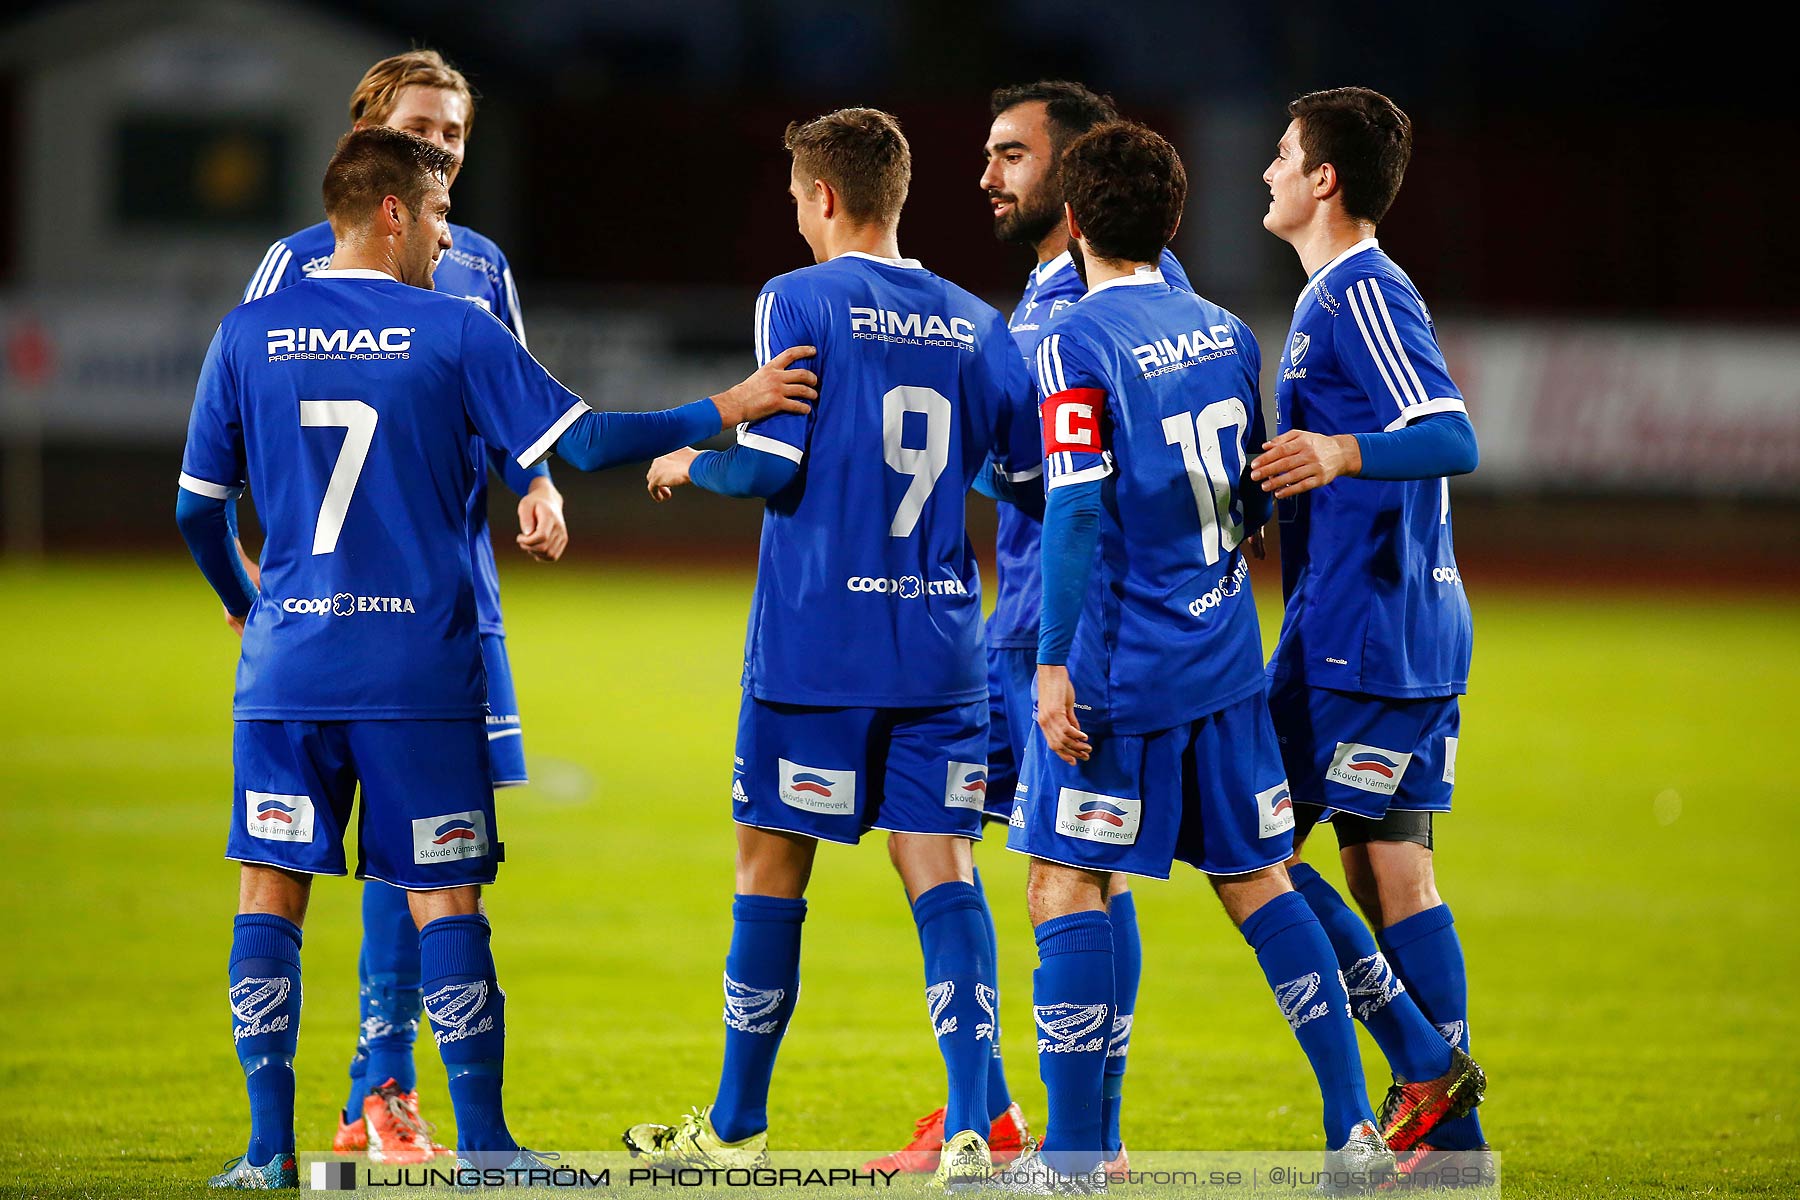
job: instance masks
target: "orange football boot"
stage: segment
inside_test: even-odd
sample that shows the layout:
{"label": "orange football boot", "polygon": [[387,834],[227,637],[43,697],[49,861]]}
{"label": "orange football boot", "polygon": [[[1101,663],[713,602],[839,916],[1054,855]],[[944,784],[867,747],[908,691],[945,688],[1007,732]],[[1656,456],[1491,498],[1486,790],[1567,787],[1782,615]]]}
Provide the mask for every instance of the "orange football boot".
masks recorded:
{"label": "orange football boot", "polygon": [[431,1135],[434,1128],[420,1117],[417,1091],[402,1092],[393,1078],[367,1093],[364,1102],[364,1122],[367,1132],[367,1147],[369,1160],[377,1163],[420,1164],[439,1156],[450,1157],[454,1152],[434,1142]]}
{"label": "orange football boot", "polygon": [[[936,1171],[944,1142],[944,1123],[946,1110],[941,1107],[916,1121],[913,1139],[900,1150],[864,1164],[864,1171],[878,1170],[914,1174],[928,1174]],[[1015,1101],[991,1124],[988,1144],[991,1160],[997,1166],[1013,1161],[1024,1151],[1029,1129],[1018,1105]]]}

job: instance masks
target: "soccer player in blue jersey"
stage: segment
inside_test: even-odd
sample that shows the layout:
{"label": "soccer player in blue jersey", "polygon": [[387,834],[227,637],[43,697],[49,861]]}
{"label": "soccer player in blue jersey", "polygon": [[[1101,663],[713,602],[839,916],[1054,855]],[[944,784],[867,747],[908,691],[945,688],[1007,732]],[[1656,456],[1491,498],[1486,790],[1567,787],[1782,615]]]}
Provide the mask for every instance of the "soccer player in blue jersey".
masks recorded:
{"label": "soccer player in blue jersey", "polygon": [[1260,357],[1249,329],[1226,309],[1168,284],[1157,264],[1180,219],[1186,196],[1185,172],[1172,146],[1146,127],[1115,122],[1095,128],[1068,146],[1061,163],[1067,227],[1086,293],[1049,323],[1034,358],[1041,393],[1048,499],[1042,534],[1043,603],[1037,652],[1037,725],[1022,767],[1008,845],[1031,856],[1028,905],[1040,954],[1033,999],[1049,1111],[1044,1146],[999,1177],[1008,1189],[1036,1195],[1103,1190],[1105,1062],[1116,998],[1113,929],[1106,910],[1114,871],[1165,879],[1177,858],[1204,871],[1255,954],[1321,1085],[1330,1165],[1368,1170],[1392,1164],[1368,1103],[1347,999],[1325,931],[1287,881],[1293,816],[1268,710],[1258,627],[1242,544],[1266,520],[1269,502],[1248,480],[1249,449],[1264,441],[1258,389]]}
{"label": "soccer player in blue jersey", "polygon": [[899,253],[896,231],[910,176],[910,151],[895,119],[874,109],[845,109],[787,129],[791,198],[816,265],[770,280],[756,302],[755,338],[759,360],[795,342],[816,345],[821,398],[809,418],[778,417],[740,430],[736,447],[722,453],[682,451],[653,463],[648,484],[660,498],[685,482],[726,495],[766,497],[758,575],[749,622],[732,794],[738,841],[734,929],[725,975],[726,1054],[716,1102],[675,1126],[639,1124],[624,1135],[628,1149],[655,1162],[742,1166],[760,1161],[767,1145],[767,1095],[777,1049],[797,1000],[803,897],[819,840],[854,844],[871,829],[885,830],[918,927],[924,957],[927,1013],[948,1073],[947,1135],[935,1182],[953,1185],[987,1177],[990,1110],[987,1093],[997,998],[992,944],[973,877],[971,840],[979,837],[986,781],[987,715],[979,577],[964,527],[966,491],[991,454],[1023,503],[1040,494],[1042,462],[1030,379],[998,312]]}
{"label": "soccer player in blue jersey", "polygon": [[[338,1120],[333,1149],[340,1152],[367,1151],[373,1162],[420,1162],[436,1152],[420,1114],[413,1051],[421,1008],[419,942],[403,890],[372,880],[364,884],[362,909],[364,938],[358,963],[361,1007],[358,1042],[350,1065],[351,1089]],[[472,437],[471,452],[479,466],[467,507],[479,626],[488,687],[490,759],[494,787],[517,786],[527,781],[518,707],[506,645],[492,541],[488,529],[487,479],[489,466],[520,496],[518,545],[537,559],[555,562],[568,543],[561,498],[544,463],[523,470],[501,451]],[[474,116],[474,95],[466,79],[434,50],[418,49],[381,60],[369,69],[350,96],[352,127],[385,126],[416,134],[440,146],[459,160],[450,182],[460,170]],[[505,256],[493,242],[470,228],[452,223],[452,244],[435,267],[434,290],[463,298],[492,312],[524,344],[525,334],[516,288]],[[332,265],[333,234],[329,223],[322,221],[272,244],[245,290],[245,302],[273,293]]]}
{"label": "soccer player in blue jersey", "polygon": [[1297,861],[1290,867],[1296,886],[1329,932],[1357,1014],[1383,1049],[1396,1077],[1382,1110],[1383,1131],[1393,1149],[1465,1151],[1470,1166],[1492,1165],[1476,1114],[1485,1079],[1469,1056],[1467,988],[1461,947],[1432,869],[1433,814],[1450,811],[1460,724],[1458,698],[1465,690],[1471,655],[1471,617],[1453,547],[1448,477],[1473,471],[1479,456],[1463,396],[1446,369],[1428,310],[1409,278],[1379,247],[1375,231],[1398,192],[1411,152],[1411,121],[1390,99],[1367,88],[1347,87],[1304,95],[1289,105],[1290,122],[1263,177],[1272,195],[1264,226],[1294,247],[1309,277],[1296,305],[1277,384],[1277,434],[1253,463],[1254,477],[1277,499],[1286,613],[1270,668],[1272,710],[1294,796],[1298,838],[1329,812],[1350,889],[1376,937],[1313,868]]}
{"label": "soccer player in blue jersey", "polygon": [[[525,469],[553,449],[582,470],[639,460],[719,431],[723,424],[805,409],[814,376],[788,368],[800,346],[721,395],[656,414],[596,413],[546,373],[507,328],[482,307],[430,290],[438,260],[452,245],[447,187],[456,156],[408,133],[373,126],[345,135],[325,174],[324,200],[335,238],[331,267],[227,314],[202,366],[180,477],[177,523],[242,639],[235,704],[233,813],[226,856],[243,864],[229,970],[232,1031],[250,1099],[251,1133],[245,1153],[211,1183],[224,1188],[296,1187],[293,1070],[301,1003],[300,938],[312,876],[347,873],[343,839],[360,783],[358,875],[405,889],[418,932],[424,1005],[449,1078],[461,1160],[483,1170],[541,1166],[509,1133],[501,1105],[505,997],[499,988],[478,893],[504,856],[495,820],[474,567],[467,546],[467,499],[481,465],[468,453],[471,428]],[[265,532],[259,589],[243,573],[226,507],[248,485]]]}

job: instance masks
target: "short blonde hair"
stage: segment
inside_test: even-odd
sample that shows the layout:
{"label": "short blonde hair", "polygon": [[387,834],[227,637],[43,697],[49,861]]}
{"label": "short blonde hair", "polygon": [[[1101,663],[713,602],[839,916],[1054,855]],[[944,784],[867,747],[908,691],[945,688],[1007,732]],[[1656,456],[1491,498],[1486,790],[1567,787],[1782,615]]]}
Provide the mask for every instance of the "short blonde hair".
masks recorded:
{"label": "short blonde hair", "polygon": [[476,95],[465,77],[438,52],[430,49],[417,49],[380,60],[366,72],[351,96],[349,108],[353,126],[360,122],[382,124],[393,111],[401,89],[410,86],[435,87],[457,92],[465,99],[467,110],[464,132],[465,137],[472,126],[476,104]]}
{"label": "short blonde hair", "polygon": [[844,108],[805,122],[793,121],[785,130],[784,141],[802,178],[823,180],[837,191],[846,216],[856,222],[887,224],[897,221],[909,190],[911,163],[909,146],[896,117],[873,108]]}

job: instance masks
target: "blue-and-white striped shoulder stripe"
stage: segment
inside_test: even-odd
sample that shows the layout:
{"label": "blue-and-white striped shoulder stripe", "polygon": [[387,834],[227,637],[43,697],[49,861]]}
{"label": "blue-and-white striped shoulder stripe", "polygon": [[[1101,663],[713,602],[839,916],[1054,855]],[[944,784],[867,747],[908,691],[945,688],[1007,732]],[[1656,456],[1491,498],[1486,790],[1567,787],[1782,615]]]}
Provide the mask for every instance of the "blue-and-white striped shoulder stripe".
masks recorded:
{"label": "blue-and-white striped shoulder stripe", "polygon": [[1099,455],[1099,461],[1077,468],[1072,452],[1056,452],[1047,456],[1048,475],[1046,485],[1047,490],[1072,484],[1102,479],[1112,474],[1115,468],[1115,462],[1111,450],[1106,450]]}
{"label": "blue-and-white striped shoulder stripe", "polygon": [[765,292],[759,295],[756,303],[753,334],[754,348],[759,366],[767,364],[773,355],[769,340],[769,333],[772,316],[772,309],[776,298],[773,292]]}
{"label": "blue-and-white striped shoulder stripe", "polygon": [[1061,334],[1053,334],[1040,341],[1037,351],[1037,364],[1040,386],[1046,396],[1067,390],[1066,378],[1060,353]]}
{"label": "blue-and-white striped shoulder stripe", "polygon": [[1408,356],[1393,319],[1384,294],[1377,280],[1371,277],[1353,282],[1346,294],[1347,303],[1371,357],[1400,412],[1396,420],[1386,426],[1390,431],[1427,415],[1449,411],[1466,412],[1466,404],[1458,397],[1431,397]]}
{"label": "blue-and-white striped shoulder stripe", "polygon": [[223,485],[198,478],[184,472],[179,475],[178,483],[180,488],[201,496],[217,500],[229,500],[240,496],[244,490],[243,486]]}
{"label": "blue-and-white striped shoulder stripe", "polygon": [[283,241],[276,241],[269,248],[246,289],[243,299],[247,302],[270,294],[278,289],[281,280],[292,259],[292,252]]}
{"label": "blue-and-white striped shoulder stripe", "polygon": [[512,273],[509,266],[502,273],[502,280],[512,331],[521,345],[528,345],[524,328],[521,308]]}

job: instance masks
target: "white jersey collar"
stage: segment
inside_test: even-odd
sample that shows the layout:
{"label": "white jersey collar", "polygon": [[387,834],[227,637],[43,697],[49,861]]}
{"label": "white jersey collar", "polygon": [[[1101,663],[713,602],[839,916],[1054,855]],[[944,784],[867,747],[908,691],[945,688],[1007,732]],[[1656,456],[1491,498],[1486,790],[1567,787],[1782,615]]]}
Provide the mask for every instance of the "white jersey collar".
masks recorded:
{"label": "white jersey collar", "polygon": [[360,268],[326,268],[311,273],[308,278],[368,279],[392,282],[400,282],[394,276],[379,270]]}
{"label": "white jersey collar", "polygon": [[1084,299],[1106,289],[1118,286],[1162,285],[1166,282],[1159,267],[1145,264],[1137,267],[1131,275],[1115,277],[1090,287],[1084,295]]}
{"label": "white jersey collar", "polygon": [[1365,251],[1379,249],[1379,240],[1373,236],[1362,240],[1345,250],[1310,276],[1300,294],[1300,299],[1303,300],[1308,290],[1343,262]]}
{"label": "white jersey collar", "polygon": [[924,270],[922,264],[919,260],[910,258],[890,258],[853,250],[843,252],[837,258],[850,257],[859,258],[886,265],[905,269]]}
{"label": "white jersey collar", "polygon": [[1034,287],[1042,287],[1048,280],[1066,267],[1073,268],[1072,252],[1065,250],[1062,254],[1035,267],[1031,275],[1031,281]]}

